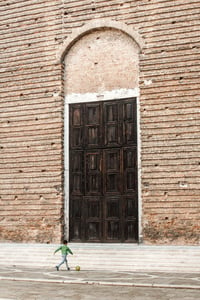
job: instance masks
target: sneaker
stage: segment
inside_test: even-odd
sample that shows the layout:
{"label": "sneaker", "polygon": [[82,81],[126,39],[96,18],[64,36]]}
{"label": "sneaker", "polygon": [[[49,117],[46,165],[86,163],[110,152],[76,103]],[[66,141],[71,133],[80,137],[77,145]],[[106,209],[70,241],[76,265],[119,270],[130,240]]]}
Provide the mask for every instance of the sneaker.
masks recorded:
{"label": "sneaker", "polygon": [[67,270],[69,271],[70,269],[68,266]]}
{"label": "sneaker", "polygon": [[57,265],[56,267],[57,271],[59,271],[59,267]]}

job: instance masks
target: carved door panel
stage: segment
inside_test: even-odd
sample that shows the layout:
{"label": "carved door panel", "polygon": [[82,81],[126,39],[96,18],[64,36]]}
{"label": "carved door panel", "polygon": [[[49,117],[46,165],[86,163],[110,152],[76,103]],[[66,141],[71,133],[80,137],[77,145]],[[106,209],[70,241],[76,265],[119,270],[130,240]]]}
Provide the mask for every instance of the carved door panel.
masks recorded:
{"label": "carved door panel", "polygon": [[102,169],[102,151],[98,149],[85,150],[85,195],[84,199],[85,215],[84,217],[85,221],[85,237],[87,241],[100,241],[102,237],[102,173],[101,175]]}
{"label": "carved door panel", "polygon": [[137,241],[138,230],[137,195],[137,169],[136,104],[135,99],[120,100],[70,105],[70,239],[74,241],[91,242],[132,242]]}
{"label": "carved door panel", "polygon": [[123,188],[122,171],[122,166],[121,162],[122,158],[121,152],[122,153],[120,148],[112,148],[110,149],[105,149],[104,152],[104,193],[105,197],[104,206],[105,210],[104,221],[104,237],[105,241],[121,241],[122,237],[122,221],[123,213],[122,192]]}

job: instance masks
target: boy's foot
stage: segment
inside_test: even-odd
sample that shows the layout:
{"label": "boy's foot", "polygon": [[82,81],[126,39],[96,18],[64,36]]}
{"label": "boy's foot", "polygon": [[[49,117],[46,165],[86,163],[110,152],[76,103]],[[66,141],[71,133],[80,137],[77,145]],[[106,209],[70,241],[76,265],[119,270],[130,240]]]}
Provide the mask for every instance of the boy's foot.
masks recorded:
{"label": "boy's foot", "polygon": [[69,271],[70,269],[68,266],[67,270]]}
{"label": "boy's foot", "polygon": [[59,267],[57,265],[56,267],[57,271],[59,271]]}

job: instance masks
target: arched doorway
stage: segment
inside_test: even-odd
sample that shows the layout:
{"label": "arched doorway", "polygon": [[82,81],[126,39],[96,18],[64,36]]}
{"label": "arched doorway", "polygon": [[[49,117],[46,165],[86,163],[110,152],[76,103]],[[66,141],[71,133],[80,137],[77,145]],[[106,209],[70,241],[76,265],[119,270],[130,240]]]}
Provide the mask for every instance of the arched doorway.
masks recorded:
{"label": "arched doorway", "polygon": [[137,107],[139,93],[138,84],[139,78],[138,74],[139,48],[137,44],[130,36],[115,28],[107,28],[101,27],[81,35],[71,46],[65,57],[65,156],[65,211],[66,235],[71,241],[84,242],[136,242],[138,238],[138,178]]}

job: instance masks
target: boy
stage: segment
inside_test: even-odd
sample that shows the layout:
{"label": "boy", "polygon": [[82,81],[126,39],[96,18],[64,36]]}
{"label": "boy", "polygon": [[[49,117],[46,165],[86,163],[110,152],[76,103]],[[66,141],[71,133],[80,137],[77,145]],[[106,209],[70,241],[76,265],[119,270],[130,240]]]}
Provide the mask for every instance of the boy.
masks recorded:
{"label": "boy", "polygon": [[73,256],[73,254],[70,248],[67,246],[68,242],[69,241],[65,240],[63,241],[63,245],[59,247],[59,248],[55,250],[54,254],[60,250],[61,250],[62,258],[62,260],[59,265],[56,266],[57,271],[59,271],[59,267],[65,262],[66,264],[67,270],[71,270],[70,269],[68,265],[67,258],[68,253],[72,254]]}

